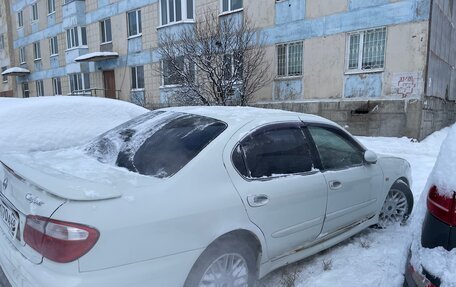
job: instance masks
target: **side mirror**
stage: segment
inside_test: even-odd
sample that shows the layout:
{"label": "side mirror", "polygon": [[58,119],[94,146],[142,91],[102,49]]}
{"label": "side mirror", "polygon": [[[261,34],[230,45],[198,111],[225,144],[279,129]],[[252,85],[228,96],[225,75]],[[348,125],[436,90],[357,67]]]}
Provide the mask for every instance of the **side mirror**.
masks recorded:
{"label": "side mirror", "polygon": [[378,157],[376,153],[370,150],[367,150],[364,154],[364,159],[367,163],[371,164],[375,164],[377,161]]}

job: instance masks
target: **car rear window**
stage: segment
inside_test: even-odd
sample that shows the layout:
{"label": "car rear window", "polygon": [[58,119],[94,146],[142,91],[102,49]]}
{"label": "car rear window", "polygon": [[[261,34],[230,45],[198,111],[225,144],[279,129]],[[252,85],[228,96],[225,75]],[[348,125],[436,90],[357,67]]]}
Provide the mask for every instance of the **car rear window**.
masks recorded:
{"label": "car rear window", "polygon": [[134,119],[98,137],[85,148],[87,153],[102,162],[126,168],[131,171],[160,178],[165,178],[174,175],[196,156],[212,141],[226,129],[226,123],[212,118],[191,114],[168,111],[154,111]]}

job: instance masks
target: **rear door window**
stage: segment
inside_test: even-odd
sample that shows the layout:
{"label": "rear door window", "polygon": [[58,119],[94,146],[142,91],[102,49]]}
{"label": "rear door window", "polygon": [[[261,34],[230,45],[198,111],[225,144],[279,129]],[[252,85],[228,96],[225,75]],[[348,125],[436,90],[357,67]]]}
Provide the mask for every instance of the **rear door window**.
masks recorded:
{"label": "rear door window", "polygon": [[310,126],[308,128],[316,146],[324,169],[343,169],[363,164],[364,159],[364,150],[351,139],[334,129],[322,127]]}
{"label": "rear door window", "polygon": [[309,144],[299,125],[300,124],[277,124],[261,128],[244,139],[240,143],[235,149],[232,156],[233,163],[239,173],[248,178],[265,178],[283,175],[296,174],[312,171],[313,165],[310,148]]}

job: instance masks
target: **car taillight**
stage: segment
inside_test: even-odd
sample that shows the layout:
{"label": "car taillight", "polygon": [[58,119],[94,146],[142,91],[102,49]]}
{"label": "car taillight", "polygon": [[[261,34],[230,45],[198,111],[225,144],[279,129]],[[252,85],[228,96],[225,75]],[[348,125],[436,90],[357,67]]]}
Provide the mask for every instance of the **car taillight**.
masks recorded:
{"label": "car taillight", "polygon": [[88,252],[96,243],[99,237],[99,232],[94,228],[79,224],[61,221],[34,215],[27,215],[24,233],[24,240],[28,245],[46,258],[59,263],[67,263],[78,259]]}
{"label": "car taillight", "polygon": [[430,213],[440,220],[451,226],[456,226],[456,193],[453,192],[452,195],[445,195],[439,194],[438,190],[436,186],[432,186],[429,192],[427,202],[427,207]]}

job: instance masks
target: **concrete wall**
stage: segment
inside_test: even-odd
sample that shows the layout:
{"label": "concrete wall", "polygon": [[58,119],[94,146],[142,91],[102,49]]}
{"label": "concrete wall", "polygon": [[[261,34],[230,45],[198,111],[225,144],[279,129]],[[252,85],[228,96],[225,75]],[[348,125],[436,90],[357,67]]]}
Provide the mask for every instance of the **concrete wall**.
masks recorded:
{"label": "concrete wall", "polygon": [[429,53],[428,57],[426,95],[424,98],[421,123],[420,137],[424,137],[437,130],[454,123],[456,119],[456,73],[455,69],[456,63],[456,6],[453,1],[437,0],[433,0],[430,25]]}
{"label": "concrete wall", "polygon": [[327,100],[309,101],[293,102],[261,103],[254,105],[258,107],[288,110],[319,115],[334,121],[346,129],[353,134],[365,136],[381,136],[400,137],[405,136],[413,138],[420,139],[420,120],[422,108],[422,100],[401,100],[397,99],[385,100],[368,100],[358,99],[356,100]]}

